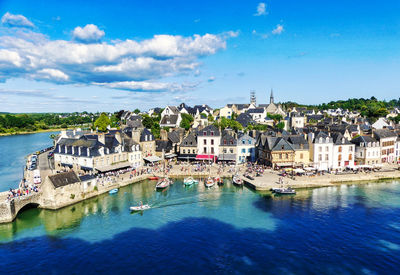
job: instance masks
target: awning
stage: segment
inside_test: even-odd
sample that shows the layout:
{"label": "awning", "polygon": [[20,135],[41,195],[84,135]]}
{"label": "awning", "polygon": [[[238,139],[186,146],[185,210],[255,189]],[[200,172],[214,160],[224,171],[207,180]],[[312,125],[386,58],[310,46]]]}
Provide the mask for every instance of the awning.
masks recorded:
{"label": "awning", "polygon": [[302,169],[296,168],[298,169],[294,169],[294,172],[299,174],[303,174],[306,172]]}
{"label": "awning", "polygon": [[84,171],[92,171],[93,169],[93,168],[82,166],[79,168]]}
{"label": "awning", "polygon": [[276,166],[283,167],[293,166],[295,164],[291,163],[276,163]]}
{"label": "awning", "polygon": [[147,157],[142,158],[146,161],[150,162],[154,162],[161,161],[161,160],[162,159],[157,156],[151,156]]}
{"label": "awning", "polygon": [[317,169],[313,167],[312,167],[305,167],[304,170],[309,171],[313,171]]}
{"label": "awning", "polygon": [[192,159],[196,159],[196,154],[180,154],[178,158],[179,159],[183,160],[187,159],[185,160]]}
{"label": "awning", "polygon": [[164,157],[165,159],[169,159],[172,158],[177,157],[177,155],[173,153],[167,153],[169,154],[165,154]]}
{"label": "awning", "polygon": [[217,156],[213,155],[197,155],[196,158],[196,160],[213,160],[217,158]]}
{"label": "awning", "polygon": [[128,162],[124,162],[122,163],[118,163],[114,165],[109,165],[96,168],[99,172],[103,173],[111,171],[113,171],[126,168],[131,167],[131,164]]}
{"label": "awning", "polygon": [[73,165],[71,164],[61,163],[61,166],[66,167],[73,168]]}
{"label": "awning", "polygon": [[236,155],[234,154],[221,154],[218,156],[218,160],[221,161],[221,160],[228,161],[235,161],[236,159]]}

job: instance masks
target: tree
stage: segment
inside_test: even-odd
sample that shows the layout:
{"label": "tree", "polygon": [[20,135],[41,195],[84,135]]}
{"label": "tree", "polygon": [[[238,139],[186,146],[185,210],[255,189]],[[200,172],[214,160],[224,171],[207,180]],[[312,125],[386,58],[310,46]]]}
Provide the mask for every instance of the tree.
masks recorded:
{"label": "tree", "polygon": [[191,125],[194,120],[192,116],[188,114],[182,113],[181,115],[182,121],[181,119],[180,127],[186,129],[184,130],[189,130],[191,126]]}
{"label": "tree", "polygon": [[133,112],[136,114],[139,114],[140,112],[140,110],[136,108]]}
{"label": "tree", "polygon": [[278,122],[280,123],[276,124],[276,128],[282,130],[283,130],[285,126],[284,122]]}
{"label": "tree", "polygon": [[209,114],[208,116],[208,120],[209,122],[213,122],[214,120],[214,119],[213,115]]}
{"label": "tree", "polygon": [[98,119],[94,122],[94,126],[98,129],[98,131],[102,132],[106,132],[107,131],[107,127],[111,124],[111,122],[107,114],[106,113],[102,113]]}

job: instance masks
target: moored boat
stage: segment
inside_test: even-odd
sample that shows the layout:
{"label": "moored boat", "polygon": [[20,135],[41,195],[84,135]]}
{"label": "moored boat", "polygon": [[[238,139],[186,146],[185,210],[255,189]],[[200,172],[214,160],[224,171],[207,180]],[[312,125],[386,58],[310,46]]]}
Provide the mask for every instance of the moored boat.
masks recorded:
{"label": "moored boat", "polygon": [[157,183],[155,188],[158,190],[164,189],[168,187],[171,183],[171,180],[168,178],[162,178],[164,179],[160,179]]}
{"label": "moored boat", "polygon": [[118,189],[116,188],[111,190],[110,189],[109,194],[114,194],[118,192]]}
{"label": "moored boat", "polygon": [[189,178],[185,178],[184,181],[184,185],[187,186],[195,184],[198,184],[198,181],[194,179],[192,178],[194,177],[187,177]]}
{"label": "moored boat", "polygon": [[205,186],[208,187],[212,187],[215,183],[214,179],[210,177],[209,176],[205,182]]}
{"label": "moored boat", "polygon": [[296,191],[290,187],[286,187],[288,188],[275,188],[274,191],[276,194],[283,194],[281,195],[290,194],[296,194]]}
{"label": "moored boat", "polygon": [[238,174],[235,174],[232,179],[232,182],[236,185],[242,186],[243,185],[243,181]]}
{"label": "moored boat", "polygon": [[147,179],[151,180],[156,180],[160,179],[156,176],[152,176]]}

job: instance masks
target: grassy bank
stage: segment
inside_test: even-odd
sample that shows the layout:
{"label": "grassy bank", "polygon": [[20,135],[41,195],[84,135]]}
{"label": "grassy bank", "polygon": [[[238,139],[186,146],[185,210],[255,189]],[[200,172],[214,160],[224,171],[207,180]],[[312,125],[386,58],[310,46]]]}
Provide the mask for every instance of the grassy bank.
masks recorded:
{"label": "grassy bank", "polygon": [[44,129],[32,131],[20,131],[8,133],[0,133],[0,136],[8,136],[17,135],[32,134],[46,132],[51,132],[65,130],[70,129],[68,128],[52,128],[50,129]]}

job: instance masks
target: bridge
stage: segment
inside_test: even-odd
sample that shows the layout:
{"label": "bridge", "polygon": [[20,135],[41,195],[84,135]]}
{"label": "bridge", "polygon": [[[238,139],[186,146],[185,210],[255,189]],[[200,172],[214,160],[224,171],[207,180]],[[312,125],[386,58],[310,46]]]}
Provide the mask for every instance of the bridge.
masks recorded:
{"label": "bridge", "polygon": [[0,195],[0,223],[5,223],[13,221],[21,210],[29,206],[39,207],[40,203],[41,192],[36,193],[32,193],[24,196],[12,198],[11,200],[7,200],[8,192],[2,192]]}

